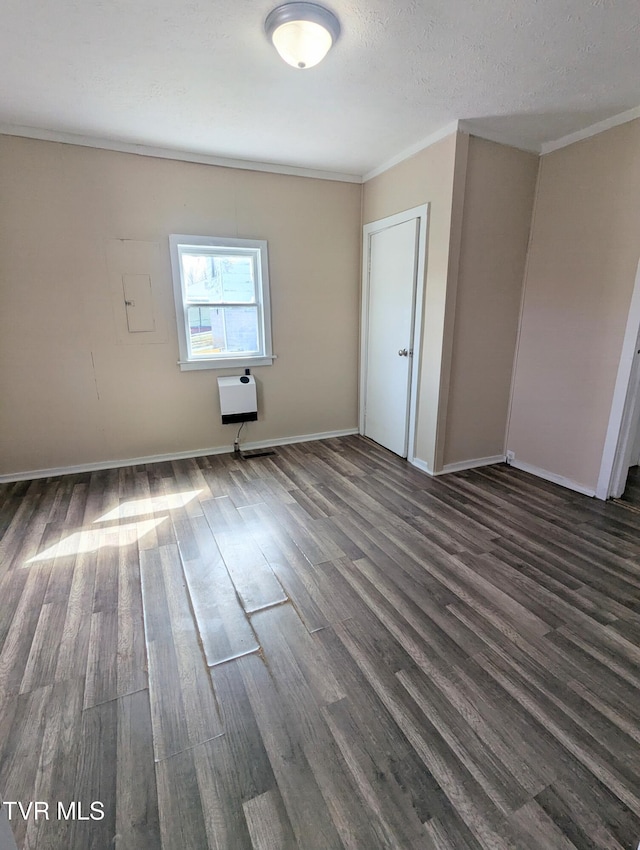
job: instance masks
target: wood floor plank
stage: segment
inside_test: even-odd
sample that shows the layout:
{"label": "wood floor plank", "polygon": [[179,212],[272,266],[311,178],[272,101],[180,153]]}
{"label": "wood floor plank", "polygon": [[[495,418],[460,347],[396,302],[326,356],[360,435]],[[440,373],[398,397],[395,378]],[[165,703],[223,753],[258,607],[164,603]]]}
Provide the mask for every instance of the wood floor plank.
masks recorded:
{"label": "wood floor plank", "polygon": [[[607,578],[622,588],[627,587],[629,576],[624,559],[608,556],[605,551],[582,543],[579,537],[556,527],[536,516],[534,511],[527,511],[511,506],[509,502],[496,506],[487,503],[479,487],[468,493],[470,498],[465,507],[465,513],[477,521],[499,532],[502,539],[514,541],[524,552],[531,552],[570,570],[577,571],[595,581],[597,576],[591,568],[590,558],[596,557],[601,566],[600,575],[607,574]],[[463,480],[456,477],[443,482],[445,490],[459,493],[463,485]],[[441,493],[438,497],[452,503],[452,497]]]}
{"label": "wood floor plank", "polygon": [[510,815],[529,801],[530,797],[506,765],[471,727],[453,705],[432,681],[416,672],[398,671],[397,678],[459,760],[476,779],[494,803],[497,809],[506,815]]}
{"label": "wood floor plank", "polygon": [[172,850],[178,848],[209,848],[203,806],[200,795],[195,767],[193,750],[189,749],[162,760],[156,765],[159,815],[162,850]]}
{"label": "wood floor plank", "polygon": [[158,800],[154,762],[149,690],[141,690],[117,699],[116,816],[116,847],[120,850],[158,850],[161,841],[158,808]]}
{"label": "wood floor plank", "polygon": [[[3,801],[27,802],[34,800],[34,792],[38,781],[39,769],[43,747],[48,740],[47,731],[53,706],[53,686],[51,685],[11,698],[4,697],[1,708],[0,721],[0,730],[4,734],[0,743],[0,791]],[[10,822],[18,846],[22,847],[28,825],[27,821],[18,816]]]}
{"label": "wood floor plank", "polygon": [[253,850],[271,850],[276,847],[280,850],[297,850],[298,846],[282,799],[277,789],[273,789],[244,803],[244,812],[250,834]]}
{"label": "wood floor plank", "polygon": [[9,630],[15,614],[21,599],[29,575],[28,570],[14,570],[7,573],[0,579],[0,597],[4,601],[0,608],[0,656]]}
{"label": "wood floor plank", "polygon": [[501,689],[496,684],[474,660],[470,659],[464,667],[449,671],[447,675],[438,677],[437,685],[480,738],[496,755],[524,789],[534,796],[556,779],[561,761],[557,757],[557,752],[542,735],[542,730],[527,717],[521,707]]}
{"label": "wood floor plank", "polygon": [[196,516],[177,531],[181,560],[200,637],[208,665],[213,666],[251,652],[257,651],[259,646],[217,545],[204,516]]}
{"label": "wood floor plank", "polygon": [[86,709],[116,698],[118,690],[117,678],[118,666],[118,619],[116,609],[92,613],[91,620],[85,685],[84,708]]}
{"label": "wood floor plank", "polygon": [[50,561],[40,564],[36,564],[29,568],[29,573],[5,638],[0,657],[0,692],[6,696],[19,691],[30,654],[32,645],[40,617],[41,609],[49,577]]}
{"label": "wood floor plank", "polygon": [[[614,633],[596,629],[597,624],[593,623],[593,628],[588,631],[565,627],[557,631],[557,635],[562,635],[566,640],[582,650],[587,654],[612,670],[619,676],[636,688],[640,688],[640,670],[637,663],[634,659],[635,652],[632,646],[628,641],[623,644],[616,642],[613,636]],[[624,654],[619,650],[624,648]]]}
{"label": "wood floor plank", "polygon": [[[68,598],[73,576],[74,567],[77,553],[66,555],[63,551],[60,555],[56,553],[52,558],[51,570],[45,596],[43,600],[44,604],[58,603],[66,604]],[[55,525],[53,536],[54,540],[63,540],[71,534],[63,522]],[[53,528],[54,524],[49,523],[49,527]]]}
{"label": "wood floor plank", "polygon": [[[47,721],[44,731],[35,782],[31,799],[49,802],[49,820],[31,818],[27,821],[24,846],[54,850],[59,847],[72,847],[71,840],[72,822],[58,816],[57,802],[62,801],[66,807],[74,799],[75,780],[78,769],[82,723],[82,712],[84,679],[78,678],[55,684],[49,692],[47,703]],[[90,802],[83,798],[85,809]]]}
{"label": "wood floor plank", "polygon": [[525,679],[533,684],[540,701],[550,706],[554,706],[583,730],[590,735],[606,750],[610,753],[616,763],[629,766],[632,770],[640,765],[640,750],[636,742],[589,702],[581,697],[579,688],[575,690],[565,679],[564,671],[570,672],[572,660],[563,658],[561,654],[550,651],[546,656],[544,651],[549,643],[543,642],[539,651],[533,646],[530,654],[514,647],[508,656],[497,649],[496,654],[506,661]]}
{"label": "wood floor plank", "polygon": [[52,683],[55,679],[59,647],[64,627],[66,610],[66,602],[43,604],[40,613],[20,687],[21,694]]}
{"label": "wood floor plank", "polygon": [[300,456],[290,447],[281,447],[276,458],[266,458],[263,463],[264,467],[277,478],[286,490],[291,490],[310,486],[315,487],[320,483],[318,477],[310,470],[308,465],[300,461]]}
{"label": "wood floor plank", "polygon": [[119,547],[123,541],[119,533],[114,534],[111,528],[105,529],[101,528],[98,533],[98,550],[94,591],[94,603],[93,608],[94,612],[109,611],[116,611],[118,606]]}
{"label": "wood floor plank", "polygon": [[[366,522],[356,522],[350,517],[339,515],[330,520],[331,525],[355,541],[362,557],[366,557],[375,565],[394,576],[399,572],[406,572],[415,580],[434,601],[444,607],[458,598],[455,590],[450,589],[431,569],[427,569],[440,560],[443,566],[448,563],[449,554],[438,550],[416,554],[406,554],[405,549],[411,552],[411,536],[404,545],[405,550],[390,536],[396,533],[382,522],[378,527]],[[416,536],[412,529],[405,529],[405,533]],[[351,558],[354,562],[361,559]]]}
{"label": "wood floor plank", "polygon": [[119,487],[120,469],[115,469],[93,471],[90,476],[83,522],[85,526],[101,521],[102,516],[118,507],[119,501]]}
{"label": "wood floor plank", "polygon": [[[283,681],[286,675],[289,686],[295,687],[295,683],[308,686],[318,704],[327,705],[343,698],[345,694],[333,674],[321,647],[315,643],[292,606],[288,604],[253,614],[252,623],[261,642],[262,648],[277,682]],[[283,679],[276,675],[275,666]]]}
{"label": "wood floor plank", "polygon": [[447,669],[456,664],[463,664],[468,656],[437,625],[418,615],[408,602],[397,607],[392,599],[378,589],[373,582],[357,569],[358,561],[353,564],[354,569],[345,568],[344,561],[339,568],[342,575],[359,595],[378,619],[394,637],[398,643],[415,662],[425,667],[429,665],[429,658],[439,658]]}
{"label": "wood floor plank", "polygon": [[[546,596],[545,591],[549,591],[557,598],[567,603],[569,609],[564,609],[563,614],[566,620],[575,622],[576,618],[585,616],[607,623],[616,618],[601,601],[592,601],[584,591],[591,589],[581,579],[585,578],[584,574],[575,576],[560,567],[550,563],[546,558],[528,553],[522,553],[518,546],[501,538],[497,543],[494,552],[495,557],[512,567],[535,583],[536,587]],[[604,597],[608,603],[610,598]]]}
{"label": "wood floor plank", "polygon": [[462,552],[457,558],[477,574],[513,599],[527,611],[548,627],[546,632],[566,624],[567,620],[574,621],[573,607],[559,600],[553,594],[537,587],[536,583],[509,565],[505,564],[493,553],[478,556]]}
{"label": "wood floor plank", "polygon": [[143,610],[140,580],[139,552],[129,546],[119,551],[118,572],[117,644],[117,695],[121,696],[148,688],[147,663],[144,630]]}
{"label": "wood floor plank", "polygon": [[581,850],[597,850],[601,848],[608,850],[623,850],[623,846],[615,838],[604,824],[597,811],[586,810],[579,799],[575,810],[569,810],[565,802],[555,789],[550,787],[546,789],[537,796],[536,803],[555,824],[557,829],[569,838],[573,845]]}
{"label": "wood floor plank", "polygon": [[569,838],[561,832],[536,801],[530,801],[511,817],[511,821],[522,841],[527,847],[544,848],[551,850],[580,850]]}
{"label": "wood floor plank", "polygon": [[[404,617],[410,623],[421,633],[428,632],[430,636],[430,642],[440,644],[441,654],[454,656],[459,654],[459,649],[468,654],[473,654],[478,651],[478,633],[466,626],[446,608],[434,601],[429,590],[429,585],[425,588],[423,583],[417,581],[410,575],[402,571],[397,571],[392,578],[366,557],[352,562],[355,569],[383,594]],[[454,648],[453,643],[460,649]]]}
{"label": "wood floor plank", "polygon": [[[162,760],[157,764],[159,803],[163,848],[182,847],[251,850],[251,841],[243,809],[244,801],[273,788],[275,783],[266,754],[261,758],[253,732],[250,721],[251,713],[245,715],[247,700],[238,696],[238,676],[232,677],[234,688],[233,695],[227,687],[229,670],[234,669],[234,663],[217,667],[214,672],[218,679],[219,694],[231,720],[225,734]],[[235,710],[243,711],[242,719],[237,717]],[[266,766],[266,772],[257,765]]]}
{"label": "wood floor plank", "polygon": [[25,497],[18,505],[0,541],[0,569],[4,573],[16,567],[22,566],[37,554],[43,536],[48,524],[48,513],[46,517],[37,511],[38,500]]}
{"label": "wood floor plank", "polygon": [[627,806],[599,781],[594,781],[593,776],[581,765],[576,764],[562,774],[550,787],[535,797],[538,803],[552,819],[577,846],[589,847],[589,842],[595,842],[597,847],[616,850],[620,847],[633,849],[636,845],[640,821]]}
{"label": "wood floor plank", "polygon": [[203,653],[199,644],[177,547],[167,546],[151,552],[141,551],[141,577],[144,606],[146,640],[149,663],[149,682],[156,760],[160,760],[222,734],[222,729],[211,682]]}
{"label": "wood floor plank", "polygon": [[453,807],[449,804],[445,812],[429,820],[425,825],[425,830],[437,850],[483,850],[484,846],[479,843]]}
{"label": "wood floor plank", "polygon": [[298,488],[290,492],[291,497],[299,504],[310,518],[317,519],[325,518],[330,515],[335,511],[335,507],[331,502],[316,491],[309,488],[302,489]]}
{"label": "wood floor plank", "polygon": [[227,568],[244,607],[247,612],[255,611],[285,601],[286,595],[263,555],[251,538],[242,534],[243,520],[228,496],[204,502],[202,506],[208,523],[213,533]]}
{"label": "wood floor plank", "polygon": [[[170,462],[174,473],[173,479],[178,490],[182,492],[188,492],[197,491],[201,489],[206,489],[206,483],[203,488],[202,477],[198,466],[194,459],[186,458]],[[199,499],[190,499],[184,503],[184,511],[188,517],[194,517],[202,515],[202,507]]]}
{"label": "wood floor plank", "polygon": [[498,533],[485,529],[481,524],[462,524],[460,511],[434,501],[433,496],[428,492],[417,489],[404,481],[399,481],[379,472],[371,477],[378,488],[391,489],[407,502],[411,504],[417,509],[407,521],[420,530],[432,525],[451,536],[452,540],[456,541],[469,551],[489,551],[498,537]]}
{"label": "wood floor plank", "polygon": [[72,582],[70,586],[64,626],[60,640],[56,670],[56,682],[71,678],[86,669],[89,649],[95,578],[97,563],[97,551],[77,555],[75,562]]}
{"label": "wood floor plank", "polygon": [[[353,707],[349,717],[358,727],[360,734],[376,744],[369,751],[371,758],[389,767],[388,773],[411,798],[411,807],[423,824],[445,810],[446,800],[442,791],[425,765],[419,758],[406,737],[363,673],[332,628],[314,634],[314,640],[322,644],[348,696],[349,705]],[[375,639],[375,650],[384,658],[389,659],[393,656],[384,646],[378,632]],[[392,670],[412,662],[404,655],[391,665]],[[387,769],[380,768],[386,775]]]}
{"label": "wood floor plank", "polygon": [[344,698],[326,707],[324,712],[331,732],[350,770],[361,796],[378,820],[386,842],[386,846],[395,850],[421,850],[430,846],[410,789],[399,781],[394,772],[394,762],[379,749],[378,742],[367,735],[361,727],[348,699]]}
{"label": "wood floor plank", "polygon": [[73,484],[71,495],[66,513],[64,517],[64,522],[67,527],[74,530],[82,525],[86,509],[86,505],[88,494],[88,482],[82,481]]}
{"label": "wood floor plank", "polygon": [[239,667],[236,663],[220,664],[211,670],[217,701],[220,709],[225,741],[225,752],[228,756],[236,792],[243,801],[248,801],[263,794],[276,787],[276,783],[270,761],[264,745]]}
{"label": "wood floor plank", "polygon": [[285,593],[295,606],[309,631],[313,631],[326,627],[328,621],[322,610],[325,601],[313,568],[289,535],[272,518],[266,507],[259,504],[242,508],[238,510],[245,523],[246,530],[253,538],[282,586]]}
{"label": "wood floor plank", "polygon": [[519,603],[466,565],[460,558],[442,553],[432,546],[423,545],[419,540],[412,540],[413,532],[403,528],[400,529],[387,525],[370,534],[388,550],[392,552],[394,546],[406,551],[412,549],[424,552],[423,565],[431,575],[457,597],[485,615],[490,621],[499,622],[525,634],[540,635],[549,631],[549,626]]}
{"label": "wood floor plank", "polygon": [[283,505],[279,501],[271,499],[264,503],[276,521],[291,537],[307,560],[312,564],[317,564],[343,557],[345,554],[330,536],[323,534],[322,524],[315,525],[315,520],[310,519],[302,507],[296,503]]}
{"label": "wood floor plank", "polygon": [[266,667],[258,656],[247,656],[234,662],[240,669],[250,702],[284,802],[299,847],[309,850],[345,850],[333,822],[322,794],[299,740],[291,732],[282,711],[283,703],[277,692]]}
{"label": "wood floor plank", "polygon": [[[75,780],[70,799],[81,803],[85,820],[76,819],[72,821],[69,843],[70,850],[97,850],[111,845],[115,842],[116,830],[116,805],[117,759],[105,757],[109,753],[117,753],[117,701],[111,701],[85,710],[82,715],[79,752]],[[97,820],[90,819],[91,805],[94,801],[104,804],[104,818]]]}
{"label": "wood floor plank", "polygon": [[209,848],[234,848],[251,850],[251,840],[243,808],[243,801],[237,781],[238,776],[226,735],[222,736],[194,748],[193,753],[195,767],[203,810]]}
{"label": "wood floor plank", "polygon": [[477,658],[478,663],[488,672],[534,716],[542,722],[572,755],[586,766],[592,773],[613,790],[615,794],[640,817],[640,798],[637,791],[637,774],[620,763],[614,764],[610,754],[595,738],[582,730],[580,726],[535,690],[535,686],[516,669],[490,651]]}
{"label": "wood floor plank", "polygon": [[418,755],[387,706],[381,702],[374,686],[369,680],[359,662],[362,657],[373,657],[390,689],[398,688],[393,674],[404,669],[411,669],[414,663],[405,651],[394,641],[392,636],[370,615],[347,621],[341,627],[352,641],[350,649],[358,648],[356,652],[348,651],[344,641],[338,638],[334,629],[326,629],[314,635],[314,639],[322,644],[332,661],[332,665],[340,675],[340,680],[354,709],[362,733],[372,737],[377,743],[376,754],[391,761],[390,773],[411,796],[412,806],[423,824],[445,811],[447,802],[441,789],[427,767]]}
{"label": "wood floor plank", "polygon": [[601,712],[605,714],[608,709],[617,715],[618,720],[622,722],[636,733],[636,725],[640,723],[640,689],[627,681],[608,665],[596,658],[567,638],[563,631],[559,630],[546,637],[545,645],[550,645],[567,659],[568,663],[563,665],[567,682],[572,689],[577,690],[584,696],[588,694],[597,699]]}
{"label": "wood floor plank", "polygon": [[399,684],[395,676],[390,678],[388,671],[381,669],[377,658],[365,646],[358,631],[353,629],[351,620],[335,627],[341,639],[357,662],[381,700],[388,709],[440,786],[444,793],[481,846],[489,848],[514,850],[513,838],[503,817],[488,801],[486,793],[482,787],[456,757],[432,725],[424,716],[417,705]]}

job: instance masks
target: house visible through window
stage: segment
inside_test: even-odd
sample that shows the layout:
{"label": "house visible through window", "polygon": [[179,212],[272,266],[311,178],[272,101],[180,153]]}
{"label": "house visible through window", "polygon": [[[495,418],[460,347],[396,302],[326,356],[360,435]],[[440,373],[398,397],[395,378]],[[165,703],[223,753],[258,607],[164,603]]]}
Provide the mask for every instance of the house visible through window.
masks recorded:
{"label": "house visible through window", "polygon": [[181,369],[193,369],[264,365],[272,364],[267,245],[266,241],[171,235],[170,242],[180,353]]}

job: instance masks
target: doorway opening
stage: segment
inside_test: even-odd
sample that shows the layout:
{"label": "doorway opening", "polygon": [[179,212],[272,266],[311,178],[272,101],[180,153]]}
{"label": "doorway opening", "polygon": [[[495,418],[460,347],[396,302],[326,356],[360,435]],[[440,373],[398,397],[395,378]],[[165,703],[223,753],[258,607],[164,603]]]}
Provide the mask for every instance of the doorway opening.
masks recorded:
{"label": "doorway opening", "polygon": [[627,323],[613,399],[596,495],[600,499],[619,498],[624,494],[629,477],[632,483],[639,477],[637,472],[631,472],[640,463],[640,264],[639,262]]}

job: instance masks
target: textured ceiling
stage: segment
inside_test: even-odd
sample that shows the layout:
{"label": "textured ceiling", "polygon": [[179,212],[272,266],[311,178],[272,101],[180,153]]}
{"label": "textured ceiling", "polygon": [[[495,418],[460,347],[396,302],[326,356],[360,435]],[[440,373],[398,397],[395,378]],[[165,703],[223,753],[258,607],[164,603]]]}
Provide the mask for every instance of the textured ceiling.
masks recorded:
{"label": "textured ceiling", "polygon": [[535,148],[640,104],[640,3],[636,0],[335,0],[328,4],[342,20],[342,36],[323,64],[302,73],[284,65],[262,32],[264,18],[277,2],[238,0],[4,0],[0,33],[0,123],[215,155],[362,174],[457,119],[467,119],[481,131],[522,147]]}

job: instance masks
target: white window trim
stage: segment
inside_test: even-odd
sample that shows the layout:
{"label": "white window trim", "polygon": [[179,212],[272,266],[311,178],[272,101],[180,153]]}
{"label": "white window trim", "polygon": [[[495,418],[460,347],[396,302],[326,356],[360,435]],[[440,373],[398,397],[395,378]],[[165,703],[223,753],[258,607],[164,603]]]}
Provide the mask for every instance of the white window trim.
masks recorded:
{"label": "white window trim", "polygon": [[[272,352],[270,294],[267,241],[217,237],[208,237],[178,234],[172,234],[169,238],[178,337],[180,357],[178,363],[182,371],[206,369],[219,369],[252,367],[272,364],[275,356]],[[190,358],[187,331],[187,313],[185,307],[179,247],[193,247],[236,248],[257,251],[259,256],[259,294],[262,316],[261,336],[263,343],[263,354],[255,356],[229,356],[214,358]]]}

